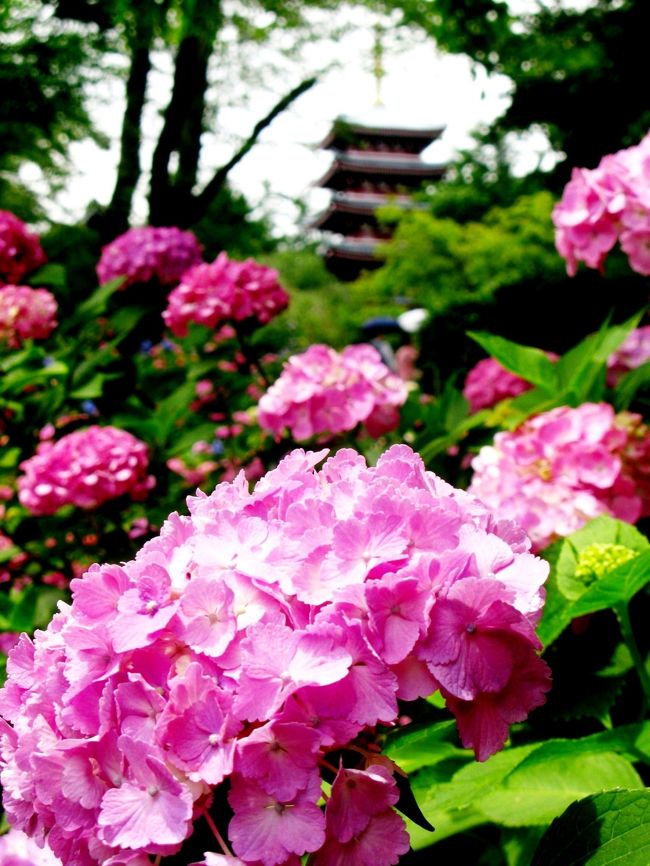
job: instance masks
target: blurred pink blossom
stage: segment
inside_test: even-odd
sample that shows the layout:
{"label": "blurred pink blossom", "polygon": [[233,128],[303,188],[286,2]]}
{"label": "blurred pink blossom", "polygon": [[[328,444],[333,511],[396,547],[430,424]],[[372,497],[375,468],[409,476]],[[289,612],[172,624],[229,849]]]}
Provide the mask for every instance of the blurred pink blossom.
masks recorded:
{"label": "blurred pink blossom", "polygon": [[70,504],[87,509],[93,509],[111,499],[127,494],[134,500],[144,499],[155,484],[155,478],[148,474],[148,447],[127,431],[109,426],[102,427],[94,425],[71,433],[54,442],[49,439],[40,443],[34,456],[19,465],[24,474],[18,478],[19,500],[32,514],[43,515],[55,513],[63,505]]}
{"label": "blurred pink blossom", "polygon": [[154,279],[164,286],[176,285],[185,271],[202,261],[202,247],[192,232],[182,230],[176,227],[156,227],[147,226],[132,228],[103,247],[100,259],[96,269],[100,285],[119,277],[125,277],[121,289],[137,283],[147,283]]}
{"label": "blurred pink blossom", "polygon": [[10,212],[0,210],[0,286],[4,283],[16,285],[27,274],[44,264],[47,260],[37,235],[30,232],[24,222]]}
{"label": "blurred pink blossom", "polygon": [[567,270],[570,275],[575,275],[578,263],[583,260],[588,267],[602,269],[607,255],[618,239],[634,271],[650,276],[650,133],[639,144],[604,157],[596,169],[574,168],[571,179],[565,188],[562,199],[553,210],[553,220],[556,230],[556,244],[558,251],[567,261]]}
{"label": "blurred pink blossom", "polygon": [[35,840],[20,830],[10,829],[8,833],[0,836],[0,866],[62,866],[61,861],[56,857],[48,846],[40,847]]}
{"label": "blurred pink blossom", "polygon": [[19,348],[26,339],[47,339],[58,325],[56,318],[58,306],[53,294],[44,288],[35,289],[25,286],[7,284],[0,287],[0,341],[13,348]]}
{"label": "blurred pink blossom", "polygon": [[516,431],[496,433],[493,445],[483,447],[472,462],[474,473],[469,490],[497,514],[520,524],[529,535],[536,550],[542,549],[557,538],[567,536],[600,514],[610,514],[631,524],[650,513],[650,430],[642,422],[641,416],[627,412],[616,414],[610,405],[587,403],[575,408],[563,406],[528,419]]}
{"label": "blurred pink blossom", "polygon": [[191,323],[214,328],[224,323],[254,319],[261,324],[267,323],[288,306],[289,296],[279,282],[277,271],[251,260],[235,261],[230,259],[223,251],[214,262],[197,265],[185,273],[180,283],[169,295],[167,308],[163,314],[164,321],[175,336],[185,336]]}
{"label": "blurred pink blossom", "polygon": [[531,389],[532,385],[520,377],[504,368],[496,359],[490,357],[481,360],[470,370],[466,377],[462,393],[469,403],[470,413],[474,413],[482,409],[491,408],[504,399],[517,396]]}
{"label": "blurred pink blossom", "polygon": [[617,350],[608,358],[607,365],[608,370],[607,377],[607,383],[610,387],[614,387],[622,375],[640,366],[650,360],[650,325],[637,328],[630,332],[625,340]]}
{"label": "blurred pink blossom", "polygon": [[295,440],[300,441],[322,434],[335,434],[354,429],[359,423],[363,423],[369,435],[375,438],[395,428],[399,422],[399,407],[406,401],[407,391],[406,383],[383,363],[377,350],[369,344],[350,345],[339,353],[327,345],[317,344],[309,347],[304,353],[290,357],[279,378],[260,399],[258,407],[258,421],[261,427],[279,436],[286,428]]}

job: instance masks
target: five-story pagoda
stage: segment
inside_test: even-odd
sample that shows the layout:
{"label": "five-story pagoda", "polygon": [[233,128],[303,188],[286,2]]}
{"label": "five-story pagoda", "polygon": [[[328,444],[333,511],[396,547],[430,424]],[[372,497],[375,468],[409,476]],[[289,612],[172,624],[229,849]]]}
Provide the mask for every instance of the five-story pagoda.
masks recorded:
{"label": "five-story pagoda", "polygon": [[328,269],[341,280],[354,280],[362,270],[379,267],[382,261],[375,256],[376,246],[390,236],[390,231],[380,225],[376,217],[377,209],[388,204],[413,208],[413,193],[425,183],[439,180],[447,165],[427,163],[421,157],[422,151],[440,136],[445,127],[413,128],[362,124],[339,118],[320,146],[334,152],[334,159],[329,169],[316,185],[332,190],[332,197],[328,208],[311,222],[312,227],[328,233],[325,256]]}

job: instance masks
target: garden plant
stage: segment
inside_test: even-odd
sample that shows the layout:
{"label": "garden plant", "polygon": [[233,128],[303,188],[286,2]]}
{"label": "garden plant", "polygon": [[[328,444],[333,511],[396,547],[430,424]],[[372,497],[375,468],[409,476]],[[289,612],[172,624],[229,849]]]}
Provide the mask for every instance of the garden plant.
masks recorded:
{"label": "garden plant", "polygon": [[[0,863],[76,866],[396,866],[447,858],[487,866],[646,866],[650,860],[650,636],[647,631],[650,576],[649,328],[643,308],[631,317],[612,316],[561,354],[474,329],[467,336],[487,354],[464,378],[450,377],[431,393],[425,380],[401,378],[369,343],[281,347],[271,334],[292,301],[275,268],[222,251],[210,261],[193,232],[174,226],[130,228],[104,246],[96,268],[98,287],[79,302],[31,229],[10,211],[0,211],[0,497],[2,501],[0,628],[6,666],[0,697],[0,773],[6,834],[0,837]],[[617,241],[637,274],[650,275],[650,141],[604,157],[597,169],[576,169],[553,213],[557,248],[572,275],[583,265],[601,270]]]}

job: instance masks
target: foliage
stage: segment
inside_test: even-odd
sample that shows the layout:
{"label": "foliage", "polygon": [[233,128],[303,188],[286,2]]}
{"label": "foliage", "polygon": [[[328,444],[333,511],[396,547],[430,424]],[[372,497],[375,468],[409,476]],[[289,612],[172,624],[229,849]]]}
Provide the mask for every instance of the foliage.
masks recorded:
{"label": "foliage", "polygon": [[92,33],[84,34],[51,19],[44,5],[34,0],[17,0],[0,8],[0,91],[3,95],[0,105],[0,126],[3,144],[0,156],[0,189],[4,208],[13,210],[27,219],[43,212],[37,200],[15,174],[24,163],[37,168],[42,174],[50,191],[63,183],[65,175],[70,168],[69,149],[71,143],[90,137],[104,141],[93,126],[86,103],[86,89],[93,79],[92,64],[97,55],[98,45]]}
{"label": "foliage", "polygon": [[[440,47],[449,52],[466,54],[492,72],[503,73],[512,79],[514,86],[511,105],[494,129],[496,140],[511,130],[528,130],[533,124],[542,125],[554,149],[567,155],[567,161],[558,171],[558,182],[567,181],[567,165],[594,166],[601,155],[634,143],[647,131],[650,121],[647,105],[636,89],[636,83],[644,77],[643,59],[644,33],[648,32],[650,10],[644,0],[598,0],[584,9],[576,10],[569,4],[537,4],[537,8],[519,13],[511,12],[509,5],[498,0],[434,0],[403,0],[397,5],[406,22],[416,24],[432,35]],[[603,122],[602,106],[607,106],[607,123]],[[629,94],[630,98],[620,99],[622,93]]]}
{"label": "foliage", "polygon": [[553,234],[549,227],[553,201],[549,193],[542,192],[521,197],[510,207],[490,209],[482,222],[459,223],[450,219],[441,219],[422,211],[410,211],[401,218],[393,237],[382,249],[385,266],[363,278],[368,289],[385,299],[395,295],[395,286],[407,287],[409,293],[436,315],[443,314],[454,306],[470,301],[488,301],[499,288],[520,283],[542,274],[560,276],[563,270],[553,247]]}

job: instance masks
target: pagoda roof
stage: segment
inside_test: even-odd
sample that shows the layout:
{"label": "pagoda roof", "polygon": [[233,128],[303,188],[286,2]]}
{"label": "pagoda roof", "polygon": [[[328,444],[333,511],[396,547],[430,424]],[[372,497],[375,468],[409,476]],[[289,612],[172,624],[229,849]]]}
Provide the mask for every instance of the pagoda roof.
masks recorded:
{"label": "pagoda roof", "polygon": [[375,252],[380,241],[366,238],[360,239],[347,238],[343,241],[327,247],[325,255],[325,264],[328,270],[342,280],[352,280],[359,276],[362,270],[376,269],[383,264],[383,260],[375,256]]}
{"label": "pagoda roof", "polygon": [[329,244],[326,251],[327,257],[336,257],[366,262],[381,264],[381,260],[376,258],[375,252],[382,240],[373,238],[358,238],[346,237],[344,240],[334,243]]}
{"label": "pagoda roof", "polygon": [[399,143],[405,152],[419,153],[443,133],[445,126],[435,126],[424,128],[420,128],[389,125],[369,125],[342,118],[335,120],[332,128],[318,147],[328,149],[344,150],[361,141],[384,143]]}
{"label": "pagoda roof", "polygon": [[329,206],[319,214],[309,223],[309,227],[329,231],[346,233],[346,228],[355,221],[355,217],[361,217],[362,222],[376,223],[376,212],[378,208],[391,205],[405,210],[426,208],[426,204],[413,201],[412,197],[407,195],[392,195],[380,193],[335,192],[332,196]]}
{"label": "pagoda roof", "polygon": [[375,178],[379,182],[389,181],[397,185],[413,186],[423,181],[441,177],[448,166],[444,163],[425,163],[418,156],[406,154],[366,153],[337,153],[330,167],[315,185],[324,187],[341,188],[345,186],[344,179],[359,177],[369,181]]}

